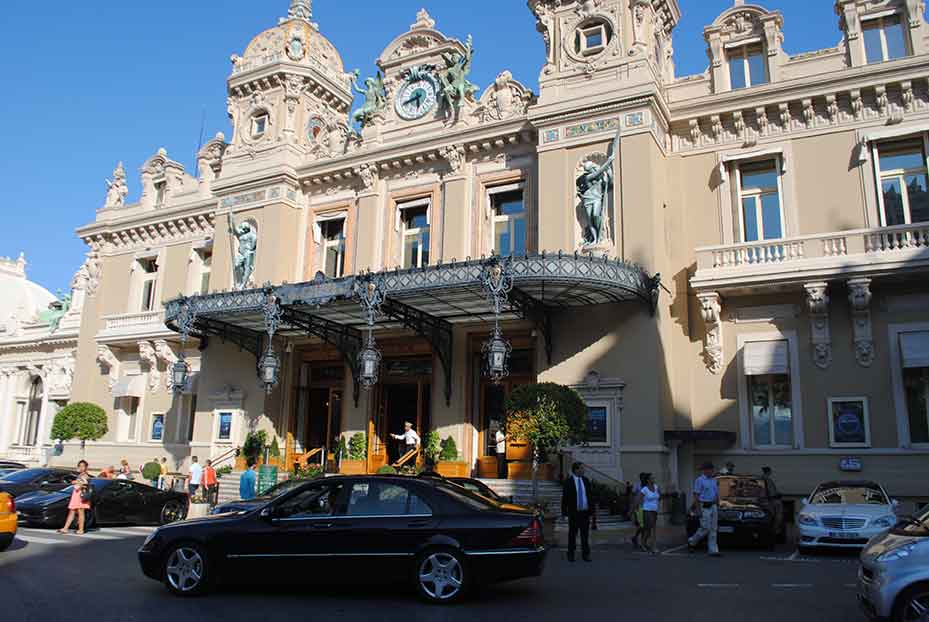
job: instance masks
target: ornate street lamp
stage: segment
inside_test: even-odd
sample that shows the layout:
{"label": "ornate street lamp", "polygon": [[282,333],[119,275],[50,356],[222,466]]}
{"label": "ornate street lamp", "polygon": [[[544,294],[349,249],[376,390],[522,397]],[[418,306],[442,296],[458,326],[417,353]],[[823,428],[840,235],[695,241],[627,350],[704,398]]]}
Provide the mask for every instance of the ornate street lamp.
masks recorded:
{"label": "ornate street lamp", "polygon": [[271,393],[278,382],[281,365],[281,361],[274,349],[273,344],[274,336],[281,324],[283,311],[276,296],[275,297],[270,287],[267,291],[266,300],[262,308],[267,336],[267,349],[259,361],[258,366],[259,379],[267,394]]}
{"label": "ornate street lamp", "polygon": [[180,395],[185,389],[189,380],[190,372],[190,366],[186,361],[185,352],[188,339],[196,324],[196,315],[191,311],[189,303],[186,299],[181,301],[181,306],[177,321],[180,335],[181,345],[178,355],[178,358],[172,366],[171,371],[173,394]]}
{"label": "ornate street lamp", "polygon": [[364,389],[371,389],[378,381],[380,363],[382,358],[373,335],[373,331],[377,315],[384,300],[382,285],[374,276],[369,274],[365,279],[356,282],[356,294],[359,298],[361,306],[365,313],[368,329],[367,338],[357,357],[358,371],[358,381]]}
{"label": "ornate street lamp", "polygon": [[364,345],[358,356],[359,376],[359,381],[362,387],[366,389],[370,389],[378,382],[379,372],[379,368],[382,356],[377,348],[373,335],[369,334]]}
{"label": "ornate street lamp", "polygon": [[509,272],[509,259],[502,260],[497,257],[491,257],[490,261],[485,265],[482,271],[482,282],[489,301],[493,307],[494,317],[494,329],[490,337],[483,345],[482,350],[485,358],[484,365],[485,374],[495,382],[499,382],[509,374],[509,359],[512,348],[511,344],[504,338],[500,326],[500,318],[504,305],[508,304],[508,294],[512,289],[513,285],[512,278]]}
{"label": "ornate street lamp", "polygon": [[278,382],[281,363],[274,349],[269,342],[269,346],[259,363],[259,368],[260,378],[267,394],[271,393]]}
{"label": "ornate street lamp", "polygon": [[512,348],[511,344],[503,338],[499,325],[496,325],[493,332],[488,340],[484,343],[482,348],[485,360],[485,374],[495,382],[498,382],[510,374],[508,368],[510,355]]}
{"label": "ornate street lamp", "polygon": [[189,378],[190,369],[189,365],[184,358],[182,350],[178,358],[173,364],[171,368],[172,386],[173,390],[176,395],[182,393],[188,382]]}

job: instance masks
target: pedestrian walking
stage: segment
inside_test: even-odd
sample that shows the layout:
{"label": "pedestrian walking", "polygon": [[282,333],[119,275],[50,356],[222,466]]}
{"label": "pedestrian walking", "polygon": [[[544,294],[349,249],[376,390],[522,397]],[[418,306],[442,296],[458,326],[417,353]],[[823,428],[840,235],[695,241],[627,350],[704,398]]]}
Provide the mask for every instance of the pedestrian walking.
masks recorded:
{"label": "pedestrian walking", "polygon": [[120,463],[120,468],[117,475],[116,474],[116,479],[131,480],[132,478],[132,471],[127,459],[122,459]]}
{"label": "pedestrian walking", "polygon": [[243,500],[249,500],[255,498],[256,494],[256,479],[255,464],[249,461],[247,470],[242,475],[240,478],[240,498]]}
{"label": "pedestrian walking", "polygon": [[716,557],[720,555],[717,542],[718,534],[718,503],[719,497],[718,484],[714,476],[714,467],[712,463],[706,462],[701,467],[702,473],[695,481],[693,492],[693,502],[692,509],[700,518],[699,528],[688,540],[688,545],[692,549],[705,538],[707,538],[709,555]]}
{"label": "pedestrian walking", "polygon": [[641,501],[642,478],[647,474],[643,473],[639,473],[639,480],[632,485],[631,502],[631,517],[636,528],[631,540],[634,547],[641,548],[641,540],[644,530],[644,516]]}
{"label": "pedestrian walking", "polygon": [[166,457],[162,457],[160,463],[160,473],[158,481],[158,488],[162,490],[167,490],[167,482],[168,470]]}
{"label": "pedestrian walking", "polygon": [[197,455],[192,457],[187,477],[188,489],[188,495],[192,498],[196,495],[202,483],[203,469],[201,465],[199,464]]}
{"label": "pedestrian walking", "polygon": [[76,516],[78,523],[76,534],[81,535],[85,533],[86,512],[91,509],[92,489],[88,472],[88,463],[84,460],[80,460],[77,465],[78,471],[78,476],[72,483],[72,491],[68,506],[68,514],[64,526],[57,532],[67,534]]}
{"label": "pedestrian walking", "polygon": [[495,451],[497,462],[497,475],[499,479],[506,479],[508,475],[507,470],[506,447],[506,436],[502,429],[502,427],[498,425],[495,435]]}
{"label": "pedestrian walking", "polygon": [[211,508],[218,504],[218,480],[216,472],[212,464],[212,460],[208,459],[204,468],[203,475],[203,484],[206,489],[207,495],[207,501]]}
{"label": "pedestrian walking", "polygon": [[562,515],[567,517],[569,522],[568,551],[568,560],[574,563],[577,536],[580,532],[582,552],[582,558],[588,562],[592,561],[589,542],[590,520],[595,507],[595,500],[590,497],[591,486],[589,479],[583,476],[583,463],[575,462],[572,466],[572,474],[564,482],[562,498]]}
{"label": "pedestrian walking", "polygon": [[657,543],[656,532],[657,518],[659,509],[660,493],[659,489],[655,482],[653,475],[649,473],[644,473],[642,480],[642,485],[640,494],[642,501],[641,505],[643,513],[643,531],[641,543],[642,550],[648,552],[657,553]]}

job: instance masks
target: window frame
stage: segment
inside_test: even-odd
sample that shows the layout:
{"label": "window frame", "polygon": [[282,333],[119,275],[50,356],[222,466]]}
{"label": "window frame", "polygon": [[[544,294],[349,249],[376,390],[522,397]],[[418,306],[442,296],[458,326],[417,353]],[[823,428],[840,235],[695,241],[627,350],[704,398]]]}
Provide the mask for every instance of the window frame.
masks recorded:
{"label": "window frame", "polygon": [[[781,155],[774,154],[761,157],[734,161],[730,163],[735,173],[734,195],[739,218],[739,243],[763,243],[786,239],[787,237],[783,185],[784,168]],[[773,162],[777,181],[777,189],[779,220],[781,236],[777,238],[765,238],[764,234],[762,197],[771,193],[755,190],[744,192],[742,185],[742,168],[747,165],[763,163],[768,161]],[[758,239],[753,241],[747,241],[743,198],[754,197],[756,219],[758,230]]]}
{"label": "window frame", "polygon": [[[150,416],[148,428],[148,441],[155,443],[163,443],[166,441],[167,417],[165,412],[153,412]],[[155,422],[160,416],[161,420],[161,438],[155,438],[154,431]]]}
{"label": "window frame", "polygon": [[212,275],[212,264],[213,254],[211,249],[209,250],[204,250],[199,252],[200,258],[199,283],[198,285],[200,295],[205,295],[209,293],[210,283]]}
{"label": "window frame", "polygon": [[118,403],[117,409],[119,414],[126,417],[126,421],[122,436],[125,442],[134,443],[139,442],[140,434],[139,430],[140,428],[139,421],[140,413],[142,409],[142,398],[131,396],[117,397]]}
{"label": "window frame", "polygon": [[[907,19],[901,12],[893,11],[862,16],[860,20],[861,24],[861,38],[862,51],[866,65],[873,65],[902,59],[913,55],[906,27]],[[895,18],[900,27],[904,52],[903,56],[890,59],[885,22],[889,18]],[[869,30],[878,30],[881,47],[881,60],[869,60],[865,32]]]}
{"label": "window frame", "polygon": [[[487,205],[489,215],[491,222],[491,248],[500,256],[511,256],[515,254],[512,249],[515,238],[515,221],[523,220],[525,233],[523,243],[524,252],[528,252],[529,234],[529,210],[526,202],[527,194],[524,181],[486,187]],[[505,194],[517,191],[521,193],[523,210],[517,215],[504,215],[496,213],[494,205],[494,196]],[[497,239],[496,228],[498,222],[507,222],[511,243],[511,249],[504,253],[502,249],[497,249]]]}
{"label": "window frame", "polygon": [[[402,269],[420,269],[429,265],[432,259],[432,207],[433,203],[431,195],[424,197],[400,200],[396,204],[396,220],[395,227],[399,235],[399,264]],[[418,210],[425,208],[426,226],[407,229],[403,213],[408,210]],[[405,266],[405,251],[407,238],[419,237],[419,251],[417,259],[409,266]],[[425,232],[429,237],[429,245],[423,245],[421,236]],[[422,263],[422,256],[424,246],[429,256],[426,264]]]}
{"label": "window frame", "polygon": [[[347,248],[347,238],[346,231],[348,218],[346,214],[341,214],[337,217],[327,218],[321,220],[317,219],[318,226],[320,227],[320,250],[319,263],[320,271],[329,278],[342,278],[345,274],[345,263]],[[336,261],[336,274],[330,275],[327,273],[328,261],[328,252],[330,248],[337,248]],[[337,240],[333,240],[327,237],[325,229],[329,226],[337,222],[341,223],[340,231],[341,235]]]}
{"label": "window frame", "polygon": [[[741,448],[745,450],[762,452],[771,451],[800,450],[805,447],[805,439],[803,421],[802,394],[799,354],[799,342],[796,330],[784,330],[771,332],[748,332],[737,335],[737,347],[738,397],[740,418],[739,435]],[[754,440],[750,396],[748,392],[748,377],[745,373],[744,348],[747,342],[786,341],[788,349],[788,374],[790,381],[792,423],[793,427],[793,445],[755,445]]]}
{"label": "window frame", "polygon": [[606,442],[588,441],[584,446],[607,448],[612,446],[612,434],[613,400],[605,399],[585,399],[584,403],[588,412],[594,408],[603,408],[606,412]]}
{"label": "window frame", "polygon": [[[236,409],[223,408],[214,410],[214,441],[218,443],[224,443],[233,444],[235,437]],[[229,432],[228,437],[222,437],[222,420],[224,415],[229,415]]]}
{"label": "window frame", "polygon": [[[743,90],[772,83],[767,60],[766,47],[762,39],[752,39],[726,45],[725,52],[730,91]],[[759,50],[758,55],[761,59],[765,74],[764,81],[756,84],[752,82],[750,60],[750,50]],[[741,67],[744,86],[735,87],[732,74],[733,64],[737,60],[741,60]]]}
{"label": "window frame", "polygon": [[[903,368],[902,350],[900,346],[900,335],[905,333],[929,331],[929,322],[909,322],[892,324],[888,325],[888,350],[890,357],[894,406],[897,422],[897,439],[899,448],[909,449],[929,450],[929,443],[913,442],[910,433],[909,416],[903,379]],[[929,417],[929,410],[926,415]]]}
{"label": "window frame", "polygon": [[[875,191],[877,195],[878,215],[879,226],[883,228],[891,226],[908,226],[913,224],[909,201],[909,193],[906,186],[905,179],[907,175],[920,172],[929,180],[929,132],[919,132],[917,136],[903,136],[891,139],[875,140],[871,142],[871,157],[875,178]],[[886,172],[882,170],[880,160],[880,149],[882,145],[891,147],[891,151],[894,145],[902,146],[908,143],[917,143],[921,143],[923,167],[919,169],[894,169]],[[903,225],[888,225],[884,199],[883,184],[885,177],[900,180],[901,196],[903,200],[904,220]]]}
{"label": "window frame", "polygon": [[[141,275],[139,285],[138,311],[141,313],[156,311],[158,306],[157,293],[160,268],[158,261],[158,255],[136,258],[137,269],[140,270]],[[146,269],[146,262],[150,262],[154,268],[153,272]]]}
{"label": "window frame", "polygon": [[[587,26],[577,28],[579,43],[575,52],[583,56],[593,56],[599,54],[605,50],[610,41],[608,36],[607,25],[605,22],[595,22]],[[588,44],[590,34],[599,35],[601,44],[592,46]]]}
{"label": "window frame", "polygon": [[[270,114],[266,111],[262,111],[252,115],[250,119],[250,137],[255,140],[263,138],[267,133],[270,123]],[[259,125],[263,120],[263,125],[260,132],[258,131]]]}
{"label": "window frame", "polygon": [[[869,402],[868,398],[864,396],[855,396],[843,397],[829,397],[827,400],[827,419],[829,443],[830,448],[861,448],[866,449],[872,447],[872,439],[870,423]],[[861,402],[863,406],[865,437],[864,443],[855,443],[837,442],[835,439],[835,430],[833,418],[833,405],[841,402]]]}

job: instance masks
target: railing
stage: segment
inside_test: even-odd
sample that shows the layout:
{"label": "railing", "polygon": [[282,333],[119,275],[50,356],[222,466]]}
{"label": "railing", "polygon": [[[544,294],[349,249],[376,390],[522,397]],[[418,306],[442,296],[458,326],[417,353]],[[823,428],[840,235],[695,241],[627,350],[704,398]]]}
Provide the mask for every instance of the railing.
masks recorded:
{"label": "railing", "polygon": [[701,270],[716,269],[746,268],[781,264],[813,259],[882,255],[908,251],[929,249],[929,222],[872,229],[863,229],[765,241],[696,248],[698,274]]}
{"label": "railing", "polygon": [[[625,489],[626,484],[586,463],[579,461],[583,464],[585,475],[593,475],[592,479],[616,488],[618,492]],[[562,449],[559,453],[561,457],[562,465],[562,472],[566,478],[571,471],[571,466],[576,460],[572,451]]]}
{"label": "railing", "polygon": [[152,325],[156,325],[160,327],[164,326],[163,310],[126,314],[112,315],[104,317],[105,325],[105,330],[119,331],[129,329],[147,327]]}
{"label": "railing", "polygon": [[212,466],[215,468],[219,468],[222,464],[224,462],[230,459],[234,460],[240,453],[240,448],[235,447],[226,451],[221,454],[216,458],[211,458]]}
{"label": "railing", "polygon": [[414,464],[420,450],[419,448],[415,448],[410,450],[395,462],[392,466],[395,468],[400,468],[407,464],[410,460],[414,460]]}

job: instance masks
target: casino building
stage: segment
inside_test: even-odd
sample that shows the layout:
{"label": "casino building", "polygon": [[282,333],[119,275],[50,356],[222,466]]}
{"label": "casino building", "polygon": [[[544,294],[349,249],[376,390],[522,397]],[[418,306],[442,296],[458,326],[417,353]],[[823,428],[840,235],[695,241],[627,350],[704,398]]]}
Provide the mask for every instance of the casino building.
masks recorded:
{"label": "casino building", "polygon": [[[390,437],[407,421],[456,440],[458,473],[494,476],[492,436],[507,394],[520,384],[549,381],[576,387],[591,410],[591,443],[568,451],[606,481],[632,479],[641,471],[654,472],[667,489],[687,489],[696,465],[708,459],[754,473],[769,465],[783,493],[803,496],[819,481],[845,476],[881,480],[896,497],[924,497],[929,489],[929,196],[927,190],[929,59],[923,3],[916,0],[835,0],[838,46],[791,55],[782,46],[789,29],[778,10],[738,1],[704,29],[709,65],[702,75],[676,76],[672,35],[682,11],[676,0],[529,0],[524,28],[535,28],[545,41],[537,94],[501,65],[495,82],[478,89],[468,78],[472,63],[501,62],[482,52],[488,43],[447,37],[425,9],[362,73],[348,73],[335,46],[312,19],[311,0],[293,0],[281,23],[257,35],[232,62],[226,105],[234,131],[217,135],[199,153],[198,172],[187,172],[162,149],[142,165],[140,200],[127,203],[126,174],[118,167],[105,206],[77,233],[87,243],[93,284],[84,301],[71,398],[106,405],[112,431],[86,450],[96,464],[169,454],[181,468],[192,455],[218,457],[258,429],[277,440],[287,465],[331,452],[337,440],[364,432],[368,451],[360,468],[370,471],[399,459]],[[55,460],[71,463],[79,449],[69,444]]]}

